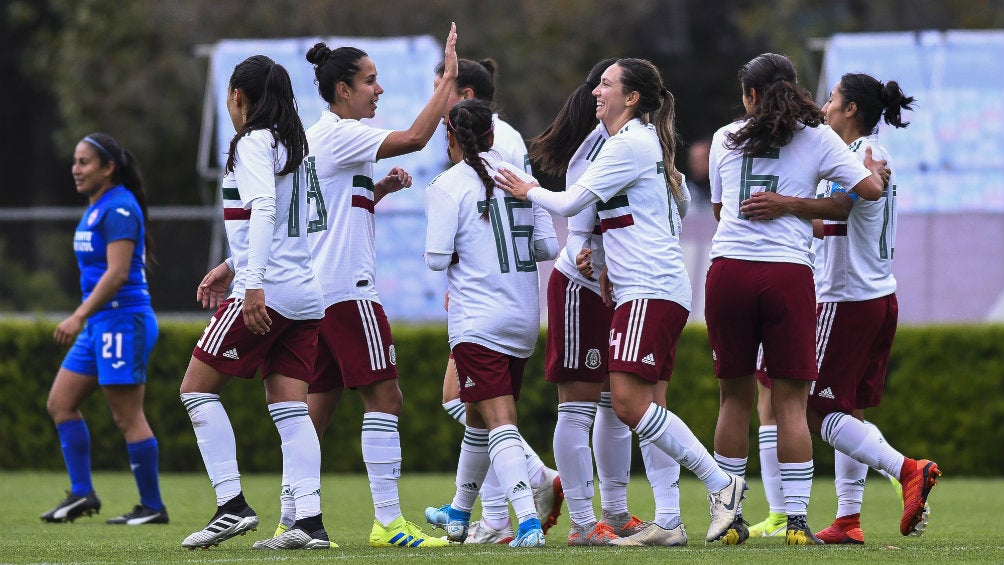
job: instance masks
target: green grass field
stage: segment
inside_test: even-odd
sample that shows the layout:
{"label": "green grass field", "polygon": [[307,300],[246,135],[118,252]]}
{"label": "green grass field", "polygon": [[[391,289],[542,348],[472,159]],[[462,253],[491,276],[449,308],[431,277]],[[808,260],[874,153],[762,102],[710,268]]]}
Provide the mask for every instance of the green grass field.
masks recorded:
{"label": "green grass field", "polygon": [[[704,544],[703,537],[709,521],[704,488],[689,476],[681,482],[683,518],[691,539],[689,546],[681,548],[569,548],[565,543],[569,525],[564,510],[557,526],[548,533],[546,548],[517,550],[501,546],[454,546],[432,550],[374,549],[367,545],[372,513],[367,479],[360,475],[325,475],[322,484],[324,516],[328,534],[341,547],[325,551],[267,552],[251,550],[252,541],[270,536],[278,517],[278,475],[244,476],[245,495],[262,520],[259,531],[229,540],[215,549],[190,551],[179,546],[185,535],[202,527],[216,508],[208,479],[203,474],[172,474],[162,477],[162,485],[171,520],[170,524],[132,527],[104,525],[104,519],[129,511],[136,502],[135,487],[129,473],[97,473],[94,483],[104,505],[100,516],[79,519],[73,524],[43,524],[37,517],[61,500],[68,484],[65,474],[56,472],[0,472],[0,563],[262,563],[281,562],[394,563],[398,562],[467,563],[488,559],[493,563],[544,565],[550,563],[640,564],[674,561],[709,564],[851,562],[932,564],[937,563],[1004,563],[1004,538],[999,519],[1004,506],[1004,479],[961,479],[944,476],[931,497],[932,515],[927,533],[919,538],[899,536],[900,501],[886,479],[870,474],[862,523],[866,536],[866,546],[784,547],[782,538],[757,538],[738,548]],[[421,514],[426,506],[447,503],[453,492],[451,475],[410,475],[400,481],[404,516],[428,529]],[[831,477],[816,477],[808,523],[817,531],[830,523],[836,506]],[[652,494],[644,477],[635,476],[628,494],[632,512],[644,519],[652,517]],[[744,507],[747,520],[759,521],[767,510],[759,484],[753,483]]]}

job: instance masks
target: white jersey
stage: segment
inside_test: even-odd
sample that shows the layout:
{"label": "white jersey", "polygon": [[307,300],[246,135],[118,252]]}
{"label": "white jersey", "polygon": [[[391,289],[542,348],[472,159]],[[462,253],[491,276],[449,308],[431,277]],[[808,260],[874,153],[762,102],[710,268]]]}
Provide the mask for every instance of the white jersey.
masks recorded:
{"label": "white jersey", "polygon": [[353,119],[344,119],[327,110],[318,122],[306,131],[310,152],[306,161],[307,177],[313,204],[310,217],[309,238],[316,268],[322,284],[326,306],[349,300],[368,300],[380,303],[376,287],[376,266],[373,165],[377,160],[378,148],[393,131],[371,127]]}
{"label": "white jersey", "polygon": [[797,263],[812,266],[810,246],[812,237],[811,221],[788,215],[765,221],[751,221],[739,212],[740,203],[755,192],[772,191],[785,196],[814,199],[817,184],[824,178],[836,181],[844,186],[852,187],[872,173],[847,149],[846,145],[829,126],[804,127],[795,131],[790,142],[783,147],[770,149],[764,156],[746,157],[738,150],[727,149],[724,145],[727,133],[738,131],[746,122],[735,122],[719,129],[714,135],[710,152],[711,202],[722,204],[720,219],[711,247],[711,258],[724,257],[753,261]]}
{"label": "white jersey", "polygon": [[[600,295],[600,286],[597,279],[589,279],[580,274],[573,260],[584,246],[588,246],[592,252],[594,270],[597,276],[602,269],[604,262],[600,224],[596,205],[592,204],[569,218],[567,223],[569,235],[579,234],[579,237],[569,237],[569,242],[579,249],[569,249],[568,245],[560,252],[553,267],[570,280]],[[566,187],[573,185],[594,161],[609,137],[604,125],[600,123],[583,141],[571,158],[565,175]],[[582,245],[578,244],[582,237],[586,238]]]}
{"label": "white jersey", "polygon": [[595,194],[601,201],[597,205],[608,273],[617,305],[640,298],[671,300],[690,310],[692,291],[679,240],[679,214],[674,212],[676,204],[670,194],[662,159],[662,150],[655,129],[634,118],[606,141],[595,160],[575,184]]}
{"label": "white jersey", "polygon": [[[448,330],[451,348],[462,342],[478,344],[497,352],[522,358],[532,355],[540,331],[539,286],[533,242],[556,237],[549,213],[531,202],[517,200],[496,187],[490,200],[485,200],[485,188],[473,168],[462,161],[436,177],[426,190],[426,211],[428,223],[425,249],[427,253],[454,254],[454,262],[447,268],[449,297]],[[493,151],[480,154],[488,163],[488,174],[494,177],[500,165],[510,170]],[[530,182],[534,179],[524,173],[512,171]],[[480,218],[487,207],[488,221]]]}
{"label": "white jersey", "polygon": [[[266,305],[288,319],[319,319],[323,317],[324,309],[320,284],[313,270],[306,226],[306,184],[302,166],[288,175],[279,175],[286,162],[286,148],[275,140],[270,131],[262,129],[253,131],[239,139],[236,146],[234,171],[223,177],[222,190],[225,225],[235,273],[231,298],[243,299],[249,278],[256,279],[262,265],[254,262],[265,263],[261,287],[264,291]],[[249,270],[251,208],[255,201],[262,198],[275,199],[275,219],[269,250],[254,250]],[[259,288],[253,282],[251,288]]]}
{"label": "white jersey", "polygon": [[[892,264],[896,232],[896,184],[895,169],[888,153],[879,141],[878,136],[873,134],[856,140],[847,147],[863,162],[866,147],[871,147],[873,159],[887,161],[887,165],[893,172],[881,198],[875,201],[867,201],[852,194],[854,204],[847,222],[825,221],[823,245],[825,260],[822,266],[817,289],[817,301],[825,302],[863,301],[890,295],[896,291],[896,281],[892,271]],[[847,192],[839,183],[828,182],[827,187],[827,197],[834,192]]]}
{"label": "white jersey", "polygon": [[502,161],[521,167],[524,172],[531,173],[527,147],[523,138],[520,133],[496,114],[493,114],[494,132],[494,141],[491,149],[499,154]]}

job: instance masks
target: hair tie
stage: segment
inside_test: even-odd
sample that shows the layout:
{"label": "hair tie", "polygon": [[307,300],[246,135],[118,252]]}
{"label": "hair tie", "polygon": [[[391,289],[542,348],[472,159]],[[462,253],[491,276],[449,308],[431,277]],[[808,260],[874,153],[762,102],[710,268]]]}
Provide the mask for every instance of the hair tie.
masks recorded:
{"label": "hair tie", "polygon": [[103,146],[100,143],[90,136],[86,136],[84,140],[96,147],[99,151],[109,158],[114,163],[118,164],[118,160]]}
{"label": "hair tie", "polygon": [[447,116],[446,123],[447,129],[452,132],[456,133],[456,128],[452,123],[449,117],[450,116]]}
{"label": "hair tie", "polygon": [[669,90],[665,87],[663,85],[660,89],[660,93],[662,97],[668,97],[670,94]]}
{"label": "hair tie", "polygon": [[478,134],[478,137],[482,137],[487,135],[493,132],[494,130],[494,121],[492,121],[492,123],[488,129],[484,132],[480,134]]}

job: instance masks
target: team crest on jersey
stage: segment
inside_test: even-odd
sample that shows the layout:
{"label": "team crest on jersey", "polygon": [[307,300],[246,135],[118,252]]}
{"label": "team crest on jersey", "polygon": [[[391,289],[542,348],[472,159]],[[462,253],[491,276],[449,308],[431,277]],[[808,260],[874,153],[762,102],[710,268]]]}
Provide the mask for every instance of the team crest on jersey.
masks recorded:
{"label": "team crest on jersey", "polygon": [[100,210],[96,209],[91,212],[91,213],[88,217],[87,221],[87,225],[90,226],[94,224],[98,217],[100,212]]}
{"label": "team crest on jersey", "polygon": [[388,352],[389,361],[391,365],[396,365],[396,352],[395,347],[392,343],[389,347]]}
{"label": "team crest on jersey", "polygon": [[593,348],[588,350],[585,359],[585,366],[589,369],[596,369],[600,367],[601,359],[601,355],[598,349]]}

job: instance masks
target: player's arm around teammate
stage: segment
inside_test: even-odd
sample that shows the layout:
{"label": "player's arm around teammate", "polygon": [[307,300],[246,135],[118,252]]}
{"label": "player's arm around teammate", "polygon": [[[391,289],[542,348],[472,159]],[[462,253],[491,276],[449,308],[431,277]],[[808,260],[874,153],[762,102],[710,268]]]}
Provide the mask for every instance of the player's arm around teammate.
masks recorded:
{"label": "player's arm around teammate", "polygon": [[[738,501],[746,487],[743,479],[723,471],[682,420],[655,401],[656,383],[671,378],[677,341],[688,318],[692,291],[679,242],[678,214],[673,214],[679,200],[679,176],[673,173],[675,104],[654,65],[642,59],[621,59],[606,69],[593,93],[596,98],[596,116],[611,136],[597,157],[578,181],[562,193],[552,193],[505,172],[496,179],[502,188],[517,198],[528,199],[552,212],[569,216],[592,204],[597,204],[609,277],[615,291],[616,307],[611,325],[608,349],[612,403],[617,416],[647,441],[698,475],[708,489],[712,518],[705,540],[714,541],[726,536],[737,519]],[[685,543],[680,521],[662,523],[657,537],[678,539],[678,544]]]}

